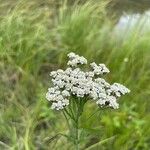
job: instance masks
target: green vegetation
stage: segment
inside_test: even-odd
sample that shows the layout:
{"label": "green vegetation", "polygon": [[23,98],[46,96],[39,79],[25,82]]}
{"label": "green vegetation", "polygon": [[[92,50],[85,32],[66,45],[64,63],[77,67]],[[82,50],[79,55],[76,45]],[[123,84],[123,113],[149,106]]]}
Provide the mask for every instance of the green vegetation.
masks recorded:
{"label": "green vegetation", "polygon": [[119,82],[124,84],[132,91],[129,95],[123,97],[120,101],[120,109],[116,110],[107,109],[103,110],[101,109],[91,117],[91,115],[96,106],[91,103],[87,104],[83,115],[80,119],[80,128],[85,130],[82,136],[82,141],[80,144],[83,149],[92,150],[128,150],[132,149],[137,150],[148,150],[150,146],[150,77],[150,30],[148,26],[145,32],[144,26],[146,19],[140,18],[134,27],[123,31],[118,31],[118,35],[113,29],[114,27],[107,15],[106,8],[107,3],[99,2],[95,2],[77,3],[77,0],[69,6],[67,1],[55,1],[51,0],[46,2],[35,0],[31,1],[27,0],[12,3],[12,2],[1,0],[0,3],[0,149],[13,150],[30,150],[34,149],[45,150],[69,150],[73,149],[72,144],[66,140],[68,139],[60,134],[68,133],[65,121],[61,112],[51,111],[48,103],[45,98],[45,94],[50,83],[49,71],[59,68],[63,68],[66,61],[66,53],[73,51],[81,55],[85,56],[88,60],[106,64],[112,73],[107,77],[109,82]]}

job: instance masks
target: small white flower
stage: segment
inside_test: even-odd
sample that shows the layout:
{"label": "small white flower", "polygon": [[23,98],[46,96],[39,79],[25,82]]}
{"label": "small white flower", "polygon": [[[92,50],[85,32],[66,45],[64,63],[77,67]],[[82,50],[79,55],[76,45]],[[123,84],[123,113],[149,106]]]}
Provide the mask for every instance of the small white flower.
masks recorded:
{"label": "small white flower", "polygon": [[87,64],[87,60],[82,56],[76,55],[76,54],[71,52],[71,53],[68,54],[69,60],[67,64],[68,65],[74,67],[75,67],[79,64],[83,64],[81,65],[86,64]]}
{"label": "small white flower", "polygon": [[67,68],[65,71],[66,76],[67,75],[70,75],[71,71],[72,73],[72,68]]}
{"label": "small white flower", "polygon": [[62,93],[63,96],[65,97],[69,97],[70,95],[70,94],[67,90],[63,90]]}
{"label": "small white flower", "polygon": [[113,108],[116,109],[120,108],[119,107],[119,105],[116,101],[116,97],[112,96],[108,96],[107,99],[109,103],[108,105]]}
{"label": "small white flower", "polygon": [[57,72],[56,71],[52,71],[50,74],[50,76],[51,76],[55,78],[57,74]]}
{"label": "small white flower", "polygon": [[90,71],[91,72],[87,72],[85,73],[86,77],[88,77],[93,78],[94,76],[94,72]]}
{"label": "small white flower", "polygon": [[100,64],[98,65],[94,62],[90,64],[92,68],[95,75],[102,75],[110,72],[109,69],[104,65],[106,64]]}
{"label": "small white flower", "polygon": [[72,52],[67,55],[70,59],[72,59],[76,58],[76,54]]}
{"label": "small white flower", "polygon": [[90,92],[90,96],[93,100],[97,100],[98,99],[98,95],[96,91],[92,91]]}
{"label": "small white flower", "polygon": [[99,64],[99,68],[101,68],[102,73],[109,73],[110,72],[109,69],[104,65],[106,64]]}
{"label": "small white flower", "polygon": [[116,96],[121,97],[119,96],[124,95],[130,92],[130,90],[124,86],[118,83],[114,83],[114,84],[110,86],[110,89]]}
{"label": "small white flower", "polygon": [[84,91],[83,89],[79,88],[78,88],[76,92],[77,97],[84,97],[85,92]]}

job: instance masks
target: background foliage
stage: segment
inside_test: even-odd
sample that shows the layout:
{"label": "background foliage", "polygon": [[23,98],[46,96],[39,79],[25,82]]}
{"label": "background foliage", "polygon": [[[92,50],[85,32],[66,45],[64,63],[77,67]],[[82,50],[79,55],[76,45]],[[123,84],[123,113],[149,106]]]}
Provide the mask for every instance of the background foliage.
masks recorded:
{"label": "background foliage", "polygon": [[133,149],[138,150],[148,150],[150,146],[150,60],[150,31],[149,24],[144,28],[148,18],[140,17],[134,27],[127,26],[126,30],[114,30],[115,19],[108,12],[109,2],[97,1],[71,1],[47,0],[43,1],[37,0],[8,1],[0,0],[0,149],[13,150],[30,150],[35,149],[44,150],[48,150],[52,149],[57,150],[70,150],[74,148],[60,133],[68,133],[64,119],[60,112],[55,112],[51,110],[49,105],[45,98],[45,94],[50,84],[49,72],[58,68],[64,68],[66,61],[66,55],[70,50],[84,56],[90,61],[94,61],[98,63],[105,63],[110,69],[111,73],[106,78],[111,82],[119,82],[124,84],[131,89],[131,93],[120,100],[120,109],[116,111],[110,109],[100,110],[92,116],[91,115],[97,106],[89,102],[86,106],[85,111],[81,119],[80,129],[84,129],[81,145],[82,149],[95,150],[109,150],[113,149],[118,150],[129,150]]}

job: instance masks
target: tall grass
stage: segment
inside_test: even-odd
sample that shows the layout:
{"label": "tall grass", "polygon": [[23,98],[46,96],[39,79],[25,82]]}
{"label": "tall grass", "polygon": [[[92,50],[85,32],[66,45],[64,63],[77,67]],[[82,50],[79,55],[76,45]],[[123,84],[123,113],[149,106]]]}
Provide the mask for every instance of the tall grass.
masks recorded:
{"label": "tall grass", "polygon": [[39,112],[41,108],[37,109],[41,103],[40,100],[37,100],[37,95],[41,95],[43,93],[37,93],[41,86],[41,82],[39,78],[40,69],[50,51],[49,46],[51,42],[50,35],[50,29],[47,28],[50,24],[50,11],[41,7],[42,8],[34,8],[34,12],[32,7],[36,4],[28,1],[24,3],[22,2],[17,4],[13,9],[1,17],[0,32],[0,68],[1,72],[0,79],[0,86],[1,110],[0,125],[1,123],[0,137],[2,144],[2,150],[3,146],[7,148],[8,147],[14,149],[31,149],[36,142],[32,143],[34,136],[32,137],[33,133],[33,129],[35,128],[37,122],[36,119],[36,115],[33,114]]}
{"label": "tall grass", "polygon": [[[84,128],[87,132],[82,132],[82,144],[83,149],[115,149],[119,150],[140,149],[148,150],[150,138],[150,114],[149,110],[150,104],[150,84],[150,50],[150,33],[148,28],[146,33],[142,31],[143,24],[140,19],[133,29],[124,31],[120,30],[118,35],[114,32],[114,28],[110,21],[107,17],[107,13],[105,9],[106,3],[100,2],[93,2],[79,3],[69,6],[65,3],[60,3],[49,1],[44,5],[35,1],[31,1],[27,1],[17,2],[10,10],[4,9],[5,13],[1,15],[0,20],[0,112],[0,149],[24,149],[28,150],[33,149],[73,149],[67,139],[59,134],[67,132],[65,124],[60,112],[54,112],[50,110],[49,105],[45,99],[45,92],[48,86],[49,72],[55,68],[64,67],[65,59],[65,54],[71,50],[86,57],[91,61],[95,61],[98,63],[106,63],[112,73],[107,77],[110,82],[118,81],[127,85],[131,90],[131,94],[123,98],[120,102],[120,109],[116,111],[108,110],[100,110],[92,116],[93,106],[90,102],[86,107],[88,111],[82,115],[80,129]],[[1,3],[1,8],[5,7]]]}

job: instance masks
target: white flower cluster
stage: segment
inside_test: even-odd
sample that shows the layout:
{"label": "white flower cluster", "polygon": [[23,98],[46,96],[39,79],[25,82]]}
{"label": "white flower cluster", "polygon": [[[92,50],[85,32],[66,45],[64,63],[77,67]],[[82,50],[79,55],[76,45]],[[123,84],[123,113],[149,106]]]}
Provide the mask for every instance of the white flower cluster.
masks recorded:
{"label": "white flower cluster", "polygon": [[94,74],[99,75],[105,74],[110,72],[109,69],[104,65],[106,64],[100,64],[98,65],[94,62],[90,64],[93,69]]}
{"label": "white flower cluster", "polygon": [[71,52],[71,53],[68,54],[69,59],[70,59],[67,64],[68,65],[69,65],[73,67],[74,66],[75,67],[79,64],[87,64],[87,60],[82,56],[76,55],[76,54]]}
{"label": "white flower cluster", "polygon": [[48,89],[48,91],[46,95],[47,100],[52,102],[52,104],[51,108],[54,109],[59,110],[64,109],[65,106],[69,105],[69,100],[71,96],[75,96],[79,98],[87,97],[87,98],[95,100],[98,105],[102,107],[103,106],[108,106],[113,108],[116,109],[120,106],[117,102],[117,98],[121,97],[120,96],[130,92],[130,90],[124,86],[118,83],[115,83],[111,85],[97,75],[102,75],[108,73],[109,73],[109,69],[103,64],[96,65],[98,64],[94,63],[91,63],[91,71],[88,72],[84,71],[77,67],[77,65],[81,64],[87,64],[87,60],[83,57],[81,57],[73,53],[68,53],[69,60],[67,64],[71,67],[69,67],[65,70],[60,69],[56,71],[52,71],[50,75],[52,78],[52,82],[54,86],[54,87]]}

